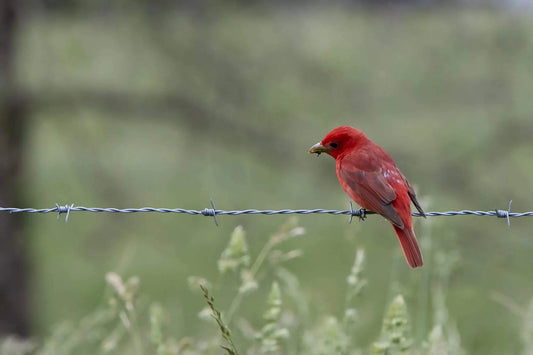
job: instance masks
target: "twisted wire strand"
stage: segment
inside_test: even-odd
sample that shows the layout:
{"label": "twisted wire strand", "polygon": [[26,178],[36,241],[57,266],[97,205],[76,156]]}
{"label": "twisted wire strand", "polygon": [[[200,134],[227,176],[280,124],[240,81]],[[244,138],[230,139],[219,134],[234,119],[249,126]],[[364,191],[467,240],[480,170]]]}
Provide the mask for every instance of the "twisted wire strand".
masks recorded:
{"label": "twisted wire strand", "polygon": [[[19,213],[57,213],[58,220],[61,214],[66,213],[66,222],[71,212],[112,213],[173,213],[193,215],[200,215],[214,217],[216,225],[218,225],[217,216],[226,215],[231,215],[231,216],[248,214],[253,215],[258,215],[315,214],[346,215],[364,218],[368,215],[375,214],[375,212],[361,209],[340,210],[322,209],[292,209],[270,210],[247,209],[243,210],[217,210],[211,199],[211,208],[206,208],[202,210],[197,210],[177,208],[156,208],[152,207],[130,208],[111,208],[91,207],[75,206],[74,204],[61,206],[57,203],[55,207],[42,209],[28,208],[0,207],[0,212]],[[513,218],[529,216],[533,216],[533,211],[516,213],[511,211],[511,201],[507,210],[496,209],[489,211],[462,210],[458,211],[449,211],[441,212],[435,211],[426,213],[426,217],[471,215],[478,216],[495,216],[499,218],[506,218],[509,224],[509,218]],[[421,218],[421,214],[413,211],[412,216]]]}
{"label": "twisted wire strand", "polygon": [[[177,213],[193,215],[205,215],[203,216],[238,215],[249,214],[256,215],[299,214],[318,214],[347,215],[360,216],[360,210],[305,209],[259,210],[255,209],[237,210],[220,210],[216,209],[192,210],[177,208],[156,208],[152,207],[132,208],[108,208],[92,207],[74,206],[70,208],[67,206],[60,206],[59,209],[57,207],[45,209],[4,207],[0,207],[0,212],[19,213],[56,213],[79,212],[106,213],[145,213],[149,212],[160,213]],[[460,210],[462,211],[428,212],[424,213],[427,217],[442,216],[474,215],[479,216],[496,216],[501,218],[512,217],[516,217],[533,216],[533,211],[517,213],[513,212],[508,213],[507,210],[478,211],[470,210]],[[412,216],[421,218],[421,214],[413,211]],[[365,211],[366,215],[377,214],[372,211]]]}

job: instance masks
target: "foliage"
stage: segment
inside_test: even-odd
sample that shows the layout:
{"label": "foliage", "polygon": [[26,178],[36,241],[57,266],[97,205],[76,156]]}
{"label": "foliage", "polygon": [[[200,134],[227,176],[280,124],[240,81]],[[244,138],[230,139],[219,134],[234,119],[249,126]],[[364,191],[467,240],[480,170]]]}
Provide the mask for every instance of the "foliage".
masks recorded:
{"label": "foliage", "polygon": [[229,329],[222,319],[221,313],[215,308],[214,303],[214,298],[209,295],[208,289],[204,286],[200,284],[200,287],[208,304],[208,306],[211,312],[211,315],[216,322],[220,330],[221,334],[223,338],[229,345],[220,345],[225,350],[228,355],[238,355],[238,352],[232,340],[231,333]]}
{"label": "foliage", "polygon": [[[237,346],[247,354],[297,354],[301,353],[321,355],[332,354],[365,354],[371,350],[354,342],[353,333],[366,327],[360,316],[358,306],[366,296],[364,291],[368,284],[365,274],[365,252],[359,249],[347,278],[346,301],[341,318],[330,314],[315,314],[312,322],[299,322],[297,318],[306,316],[299,309],[290,309],[282,302],[283,294],[291,296],[297,295],[294,301],[304,303],[309,300],[302,300],[297,280],[293,274],[281,265],[295,257],[290,251],[284,251],[283,244],[293,237],[303,235],[304,231],[293,217],[270,237],[254,260],[255,268],[250,272],[257,284],[255,288],[244,291],[241,284],[235,291],[237,296],[229,308],[234,316],[239,313],[240,321],[233,331],[228,325],[231,317],[227,316],[215,306],[215,300],[208,289],[210,282],[200,277],[190,277],[190,285],[201,289],[208,306],[209,318],[204,318],[204,312],[199,313],[199,320],[204,319],[214,322],[224,340],[222,347],[227,354],[238,354]],[[164,308],[155,302],[143,301],[140,295],[140,280],[134,276],[125,281],[117,273],[111,272],[106,275],[108,303],[84,318],[78,324],[64,324],[57,327],[41,344],[5,339],[2,343],[3,354],[10,355],[20,354],[123,353],[142,354],[155,353],[159,355],[212,353],[218,343],[210,338],[209,326],[197,334],[183,337],[178,341],[167,332],[165,323],[174,320],[167,317]],[[407,303],[401,294],[394,297],[384,315],[381,335],[375,334],[379,339],[371,346],[373,354],[459,354],[463,352],[457,330],[448,316],[444,299],[446,285],[457,259],[437,252],[434,290],[434,325],[421,342],[415,342],[412,336]],[[240,308],[243,299],[238,295],[264,297],[258,292],[262,278],[257,276],[273,272],[280,280],[272,282],[266,298],[267,302],[261,327],[256,331]],[[246,243],[244,229],[239,225],[232,233],[227,247],[217,262],[234,258],[239,261],[245,255],[252,257],[244,246]],[[526,354],[531,345],[531,305],[524,317],[523,330]],[[232,272],[248,268],[246,264],[237,263]],[[223,277],[227,270],[219,267],[219,276]],[[239,341],[235,340],[235,333],[240,333]],[[280,274],[275,272],[279,268],[284,271]],[[243,285],[250,281],[241,279]],[[268,259],[269,264],[262,263]]]}
{"label": "foliage", "polygon": [[410,331],[408,322],[407,309],[404,298],[400,295],[398,295],[393,300],[386,313],[383,323],[383,327],[381,337],[382,339],[378,342],[374,343],[374,352],[377,354],[402,354],[407,353],[412,344],[412,340],[410,337]]}

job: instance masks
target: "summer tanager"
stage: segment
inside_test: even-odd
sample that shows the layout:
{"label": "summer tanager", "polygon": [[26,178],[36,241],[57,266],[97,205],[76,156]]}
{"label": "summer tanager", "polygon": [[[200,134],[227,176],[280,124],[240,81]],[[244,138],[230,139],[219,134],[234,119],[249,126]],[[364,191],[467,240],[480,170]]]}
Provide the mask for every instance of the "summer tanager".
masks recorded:
{"label": "summer tanager", "polygon": [[361,131],[352,127],[340,126],[328,133],[322,141],[314,145],[309,149],[309,153],[327,153],[336,160],[336,172],[341,185],[347,194],[362,208],[373,211],[383,216],[392,223],[399,240],[408,264],[412,268],[422,267],[423,263],[422,255],[413,228],[410,204],[411,200],[418,211],[425,218],[425,214],[417,200],[414,190],[405,177],[399,170],[390,155],[383,149],[374,143]]}

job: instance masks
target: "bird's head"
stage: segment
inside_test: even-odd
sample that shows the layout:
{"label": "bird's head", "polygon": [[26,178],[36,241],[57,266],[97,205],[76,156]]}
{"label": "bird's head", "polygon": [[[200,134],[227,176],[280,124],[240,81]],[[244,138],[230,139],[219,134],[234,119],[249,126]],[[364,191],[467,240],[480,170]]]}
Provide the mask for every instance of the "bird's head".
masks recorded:
{"label": "bird's head", "polygon": [[320,155],[322,153],[326,153],[336,159],[339,156],[356,148],[363,140],[367,139],[363,132],[352,127],[346,126],[340,126],[329,132],[322,140],[322,141],[314,145],[309,149],[309,153]]}

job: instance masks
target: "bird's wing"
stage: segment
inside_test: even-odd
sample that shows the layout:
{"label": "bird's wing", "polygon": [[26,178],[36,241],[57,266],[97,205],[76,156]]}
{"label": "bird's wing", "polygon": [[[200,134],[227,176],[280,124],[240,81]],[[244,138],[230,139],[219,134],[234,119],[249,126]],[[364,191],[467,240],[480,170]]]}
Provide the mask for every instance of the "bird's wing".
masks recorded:
{"label": "bird's wing", "polygon": [[381,169],[377,169],[372,171],[364,170],[357,166],[357,161],[350,160],[350,162],[345,164],[341,164],[339,171],[340,176],[352,191],[374,211],[382,215],[398,227],[404,229],[404,224],[401,218],[391,203],[396,199],[396,194],[393,188],[388,182]]}

